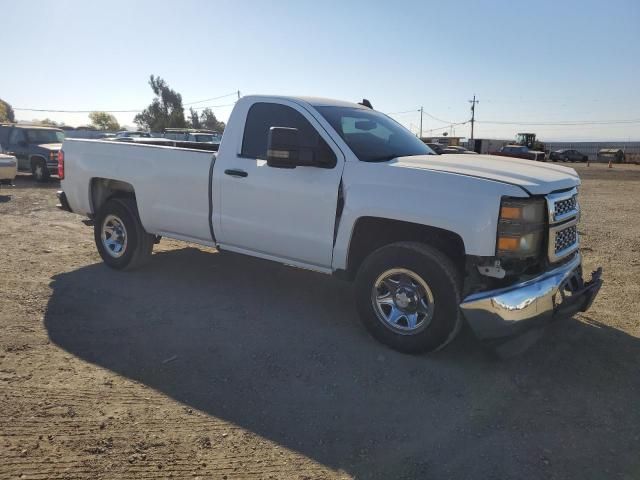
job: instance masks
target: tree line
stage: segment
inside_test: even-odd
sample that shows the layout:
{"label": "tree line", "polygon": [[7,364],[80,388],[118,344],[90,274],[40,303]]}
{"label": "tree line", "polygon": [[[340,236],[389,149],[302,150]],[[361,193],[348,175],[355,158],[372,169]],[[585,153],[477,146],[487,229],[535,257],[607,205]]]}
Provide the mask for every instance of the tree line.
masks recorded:
{"label": "tree line", "polygon": [[[181,94],[170,88],[164,79],[151,74],[149,84],[155,96],[150,105],[134,117],[134,122],[140,129],[161,132],[166,128],[188,128],[212,130],[222,133],[225,127],[225,123],[217,119],[212,109],[208,107],[199,112],[191,107],[188,116],[185,115]],[[89,119],[92,127],[98,130],[113,131],[120,130],[121,126],[113,114],[102,111],[94,111],[89,114]],[[9,103],[0,98],[0,122],[15,122],[15,115],[13,109]],[[46,118],[42,120],[34,120],[34,123],[51,126],[60,127],[65,125]]]}

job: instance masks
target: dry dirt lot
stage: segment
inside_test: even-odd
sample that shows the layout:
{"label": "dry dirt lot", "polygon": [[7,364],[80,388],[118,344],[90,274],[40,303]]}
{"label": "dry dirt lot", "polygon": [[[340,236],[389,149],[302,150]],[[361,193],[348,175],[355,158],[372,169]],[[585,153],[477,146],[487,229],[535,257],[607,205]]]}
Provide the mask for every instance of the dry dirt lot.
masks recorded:
{"label": "dry dirt lot", "polygon": [[590,312],[552,325],[535,345],[521,355],[500,362],[483,350],[468,332],[441,353],[412,357],[390,351],[370,338],[357,321],[349,285],[321,275],[163,239],[148,267],[128,274],[111,271],[98,260],[91,231],[77,216],[55,209],[56,181],[41,187],[22,175],[13,189],[0,189],[0,478],[59,479],[63,478],[342,479],[640,479],[640,167],[581,166],[583,218],[581,228],[587,271],[602,264],[606,283]]}

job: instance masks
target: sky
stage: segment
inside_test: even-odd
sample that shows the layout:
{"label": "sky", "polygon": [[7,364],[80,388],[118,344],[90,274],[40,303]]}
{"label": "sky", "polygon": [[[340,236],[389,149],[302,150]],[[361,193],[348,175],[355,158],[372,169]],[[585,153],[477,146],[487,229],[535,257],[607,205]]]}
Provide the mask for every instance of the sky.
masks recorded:
{"label": "sky", "polygon": [[[419,126],[419,107],[424,107],[423,134],[470,136],[470,125],[449,125],[470,120],[470,98],[477,96],[475,138],[511,139],[520,131],[536,132],[541,140],[640,140],[640,0],[441,1],[419,0],[372,1],[346,0],[249,1],[147,0],[128,1],[0,0],[3,40],[0,46],[0,97],[14,106],[18,120],[49,118],[75,126],[88,123],[87,113],[30,112],[18,108],[61,110],[142,110],[154,98],[148,83],[149,74],[159,75],[189,103],[230,94],[193,107],[211,106],[218,117],[226,121],[238,94],[312,95],[354,101],[368,98],[376,109],[391,115],[416,133]],[[133,126],[133,113],[114,113],[121,124]]]}

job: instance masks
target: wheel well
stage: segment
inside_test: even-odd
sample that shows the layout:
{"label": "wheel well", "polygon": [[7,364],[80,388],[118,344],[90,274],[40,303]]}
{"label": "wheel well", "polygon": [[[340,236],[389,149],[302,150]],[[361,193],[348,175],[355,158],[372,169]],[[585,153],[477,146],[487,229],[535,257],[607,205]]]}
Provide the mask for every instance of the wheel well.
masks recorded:
{"label": "wheel well", "polygon": [[385,245],[400,241],[415,241],[427,244],[436,248],[448,256],[460,270],[464,272],[465,258],[464,242],[458,234],[439,228],[409,222],[373,217],[362,217],[356,222],[349,247],[347,272],[349,278],[353,278],[364,260],[370,253]]}
{"label": "wheel well", "polygon": [[133,186],[126,182],[104,178],[93,178],[90,183],[90,193],[92,212],[95,214],[108,199],[115,197],[130,197],[135,198],[135,192]]}
{"label": "wheel well", "polygon": [[33,167],[34,163],[37,161],[41,161],[45,163],[45,167],[46,165],[46,158],[40,155],[31,155],[30,158],[30,166]]}

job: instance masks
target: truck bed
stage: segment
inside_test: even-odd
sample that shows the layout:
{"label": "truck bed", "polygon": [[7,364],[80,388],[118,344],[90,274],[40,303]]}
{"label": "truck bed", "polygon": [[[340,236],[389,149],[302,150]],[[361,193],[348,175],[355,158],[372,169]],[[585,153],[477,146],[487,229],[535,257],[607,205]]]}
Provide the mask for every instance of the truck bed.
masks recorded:
{"label": "truck bed", "polygon": [[209,151],[198,150],[167,146],[79,139],[66,139],[63,146],[65,158],[65,191],[68,201],[74,212],[87,215],[95,214],[93,207],[92,188],[85,188],[103,178],[123,182],[130,185],[135,195],[142,224],[147,232],[209,245],[213,245],[210,223],[210,175],[216,155]]}

